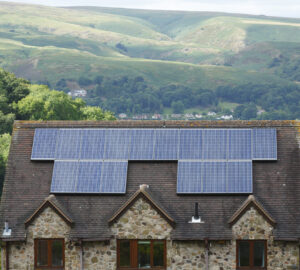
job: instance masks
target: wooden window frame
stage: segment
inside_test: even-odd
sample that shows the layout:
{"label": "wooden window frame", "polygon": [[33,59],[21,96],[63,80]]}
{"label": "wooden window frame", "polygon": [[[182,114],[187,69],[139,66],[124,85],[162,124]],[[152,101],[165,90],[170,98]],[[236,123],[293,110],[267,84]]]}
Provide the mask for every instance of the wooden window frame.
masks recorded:
{"label": "wooden window frame", "polygon": [[[120,270],[129,270],[150,269],[154,269],[158,270],[167,268],[167,259],[166,244],[166,240],[162,239],[118,239],[117,242],[117,269]],[[138,242],[141,241],[150,241],[150,260],[151,268],[139,268],[138,265]],[[153,266],[153,258],[154,254],[153,251],[153,243],[155,242],[164,242],[164,266]],[[129,241],[130,243],[130,262],[131,266],[129,267],[121,267],[120,264],[120,242],[123,241]]]}
{"label": "wooden window frame", "polygon": [[[237,240],[236,243],[236,269],[241,270],[266,270],[268,261],[267,258],[267,240]],[[254,245],[255,242],[263,242],[264,244],[264,251],[265,265],[266,266],[262,267],[253,266],[254,259],[253,255]],[[239,266],[239,243],[241,243],[242,242],[248,242],[249,244],[249,256],[250,266]]]}
{"label": "wooden window frame", "polygon": [[[62,238],[37,238],[35,239],[34,240],[34,266],[36,270],[42,269],[45,270],[50,270],[54,269],[57,270],[61,270],[65,269],[65,240]],[[48,251],[48,265],[46,266],[37,266],[37,256],[38,248],[37,250],[38,245],[38,241],[47,241]],[[61,241],[63,246],[62,250],[62,254],[63,266],[52,266],[52,242],[54,241]]]}

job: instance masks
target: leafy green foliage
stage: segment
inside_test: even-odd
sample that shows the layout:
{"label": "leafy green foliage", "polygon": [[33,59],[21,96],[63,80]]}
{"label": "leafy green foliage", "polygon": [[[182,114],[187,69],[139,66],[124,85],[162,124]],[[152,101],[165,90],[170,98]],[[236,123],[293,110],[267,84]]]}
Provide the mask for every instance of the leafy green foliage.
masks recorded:
{"label": "leafy green foliage", "polygon": [[[69,96],[63,92],[60,91],[50,90],[48,86],[44,85],[30,85],[29,82],[23,79],[16,78],[13,74],[0,69],[0,191],[4,179],[5,165],[6,165],[11,138],[9,134],[11,133],[14,119],[23,120],[114,120],[115,118],[113,114],[108,111],[104,111],[99,107],[94,107],[86,106],[86,102],[79,98],[74,100]],[[64,83],[62,80],[60,84]],[[100,81],[99,77],[97,80]]]}

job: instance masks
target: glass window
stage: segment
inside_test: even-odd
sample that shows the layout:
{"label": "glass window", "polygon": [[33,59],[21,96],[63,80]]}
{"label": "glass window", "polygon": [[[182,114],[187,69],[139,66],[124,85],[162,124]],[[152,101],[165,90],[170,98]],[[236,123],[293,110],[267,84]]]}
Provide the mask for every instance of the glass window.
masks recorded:
{"label": "glass window", "polygon": [[48,264],[48,241],[46,240],[39,240],[37,244],[37,266],[47,266]]}
{"label": "glass window", "polygon": [[165,240],[118,240],[118,268],[131,269],[166,269],[165,260],[166,262],[165,255],[166,254],[165,247]]}
{"label": "glass window", "polygon": [[266,253],[267,255],[266,248],[266,241],[262,240],[239,240],[241,241],[237,241],[237,253],[238,251],[237,257],[238,259],[237,264],[237,268],[240,269],[253,269],[251,268],[260,269],[265,269]]}
{"label": "glass window", "polygon": [[52,266],[63,266],[63,242],[60,240],[53,240],[52,243]]}
{"label": "glass window", "polygon": [[120,241],[120,266],[123,267],[130,267],[130,241],[128,240],[122,240],[124,241]]}
{"label": "glass window", "polygon": [[55,269],[63,269],[64,265],[64,240],[62,239],[35,239],[35,265],[36,267],[40,267],[43,269],[48,269],[52,267],[55,267]]}
{"label": "glass window", "polygon": [[165,242],[163,241],[156,241],[154,242],[153,243],[153,266],[164,266],[164,254]]}
{"label": "glass window", "polygon": [[138,241],[138,267],[141,268],[151,268],[150,255],[150,253],[151,241]]}
{"label": "glass window", "polygon": [[240,242],[239,247],[239,266],[250,266],[250,243],[246,241],[242,241],[244,242]]}
{"label": "glass window", "polygon": [[254,242],[254,246],[253,249],[254,253],[253,257],[254,255],[253,261],[254,259],[254,266],[263,267],[265,266],[264,258],[265,252],[265,243],[260,241],[261,242]]}

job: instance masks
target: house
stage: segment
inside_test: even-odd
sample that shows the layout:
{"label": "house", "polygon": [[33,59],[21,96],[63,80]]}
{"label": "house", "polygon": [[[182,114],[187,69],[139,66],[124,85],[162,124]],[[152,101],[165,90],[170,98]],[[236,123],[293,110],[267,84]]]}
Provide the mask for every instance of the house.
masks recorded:
{"label": "house", "polygon": [[87,91],[84,89],[79,89],[77,90],[70,90],[72,91],[68,92],[68,96],[69,95],[73,97],[85,97],[87,95]]}
{"label": "house", "polygon": [[96,122],[50,121],[44,122],[16,121],[13,128],[12,141],[1,203],[0,214],[2,249],[2,269],[73,269],[102,270],[128,269],[190,269],[216,270],[235,269],[263,269],[276,270],[299,269],[300,219],[300,166],[299,135],[300,125],[299,121],[126,121]]}

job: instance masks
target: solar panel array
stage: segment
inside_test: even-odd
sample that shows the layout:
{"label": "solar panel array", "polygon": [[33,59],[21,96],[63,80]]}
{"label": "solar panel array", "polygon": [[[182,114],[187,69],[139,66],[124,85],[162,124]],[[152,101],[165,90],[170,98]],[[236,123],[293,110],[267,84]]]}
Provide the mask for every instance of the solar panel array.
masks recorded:
{"label": "solar panel array", "polygon": [[55,160],[51,189],[52,193],[126,193],[126,187],[128,160],[178,160],[177,193],[187,194],[200,193],[252,193],[252,160],[277,160],[277,146],[276,129],[265,128],[249,129],[49,129],[45,129],[36,129],[34,139],[31,160]]}
{"label": "solar panel array", "polygon": [[55,160],[51,188],[51,193],[126,193],[126,184],[128,161],[75,161]]}
{"label": "solar panel array", "polygon": [[177,193],[187,194],[202,193],[206,194],[213,193],[252,193],[252,161],[227,161],[229,162],[221,161],[179,161],[178,164],[177,187]]}
{"label": "solar panel array", "polygon": [[195,160],[247,160],[251,159],[260,160],[277,160],[277,152],[276,129],[36,129],[31,160],[51,159],[65,159],[72,160],[85,159],[94,160],[101,159],[118,160],[122,159],[127,160],[180,160],[184,159]]}

